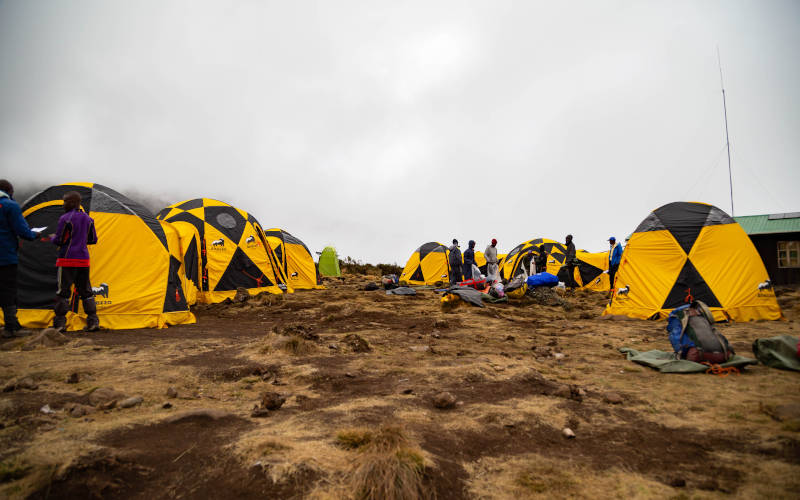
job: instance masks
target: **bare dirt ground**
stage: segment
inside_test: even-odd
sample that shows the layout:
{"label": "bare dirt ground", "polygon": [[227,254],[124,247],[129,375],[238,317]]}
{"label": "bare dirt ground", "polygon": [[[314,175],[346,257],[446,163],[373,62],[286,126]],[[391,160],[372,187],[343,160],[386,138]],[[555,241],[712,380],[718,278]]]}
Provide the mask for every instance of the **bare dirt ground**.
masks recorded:
{"label": "bare dirt ground", "polygon": [[[11,498],[336,498],[359,495],[353,479],[364,456],[351,441],[393,429],[404,434],[411,458],[421,463],[422,496],[446,498],[572,498],[576,497],[665,498],[798,498],[800,478],[800,415],[775,417],[778,405],[800,405],[800,374],[758,365],[739,375],[664,375],[626,361],[619,347],[670,350],[663,322],[600,318],[604,303],[603,294],[577,292],[558,307],[530,303],[489,305],[482,309],[465,305],[445,314],[436,293],[427,289],[409,297],[362,290],[369,278],[348,276],[342,281],[329,281],[327,290],[254,298],[245,303],[197,307],[198,325],[163,329],[70,334],[66,345],[20,350],[24,339],[5,342],[0,353],[0,378],[7,386],[0,399],[0,495]],[[800,290],[783,289],[778,296],[788,321],[720,325],[738,353],[750,357],[752,340],[782,334],[800,335]],[[440,392],[449,392],[455,401],[450,409],[433,405]],[[263,409],[275,399],[285,399],[280,409]],[[561,435],[566,426],[576,434],[573,440]]]}

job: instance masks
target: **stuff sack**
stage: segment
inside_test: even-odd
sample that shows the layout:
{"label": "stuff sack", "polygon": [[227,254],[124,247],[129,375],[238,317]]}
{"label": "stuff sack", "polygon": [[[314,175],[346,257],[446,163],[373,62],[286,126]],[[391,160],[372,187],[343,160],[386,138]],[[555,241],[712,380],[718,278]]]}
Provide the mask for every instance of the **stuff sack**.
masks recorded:
{"label": "stuff sack", "polygon": [[459,286],[472,288],[483,291],[486,287],[486,279],[472,279],[464,281],[458,283]]}
{"label": "stuff sack", "polygon": [[526,281],[527,286],[533,288],[533,287],[542,286],[552,287],[558,285],[559,281],[558,277],[552,274],[546,272],[542,272],[528,277]]}
{"label": "stuff sack", "polygon": [[687,325],[683,334],[688,336],[695,346],[689,348],[686,352],[686,359],[691,361],[700,362],[708,362],[717,364],[726,362],[733,356],[733,350],[730,346],[728,340],[720,333],[716,329],[713,324],[709,321],[705,315],[689,316]]}

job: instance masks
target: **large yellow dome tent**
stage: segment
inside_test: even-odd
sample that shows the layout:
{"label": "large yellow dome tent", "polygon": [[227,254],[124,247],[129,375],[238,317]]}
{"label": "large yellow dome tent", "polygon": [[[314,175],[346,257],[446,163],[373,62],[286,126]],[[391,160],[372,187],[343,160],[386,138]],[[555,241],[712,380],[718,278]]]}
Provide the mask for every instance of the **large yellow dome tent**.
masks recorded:
{"label": "large yellow dome tent", "polygon": [[449,252],[446,246],[437,242],[429,242],[422,245],[414,251],[408,260],[399,278],[400,283],[404,282],[409,285],[434,285],[438,283],[448,284],[449,280],[449,273],[450,269],[448,260]]}
{"label": "large yellow dome tent", "polygon": [[[200,287],[198,301],[205,303],[217,303],[234,296],[239,288],[245,288],[252,294],[267,292],[278,294],[288,291],[281,270],[258,222],[251,214],[220,201],[206,198],[197,198],[177,203],[163,209],[157,217],[178,226],[187,224],[193,226],[199,235],[200,249]],[[192,231],[184,227],[181,231],[186,235]]]}
{"label": "large yellow dome tent", "polygon": [[603,314],[616,314],[645,319],[665,319],[674,308],[694,300],[701,300],[707,304],[718,321],[728,318],[738,321],[762,319],[776,320],[782,317],[770,280],[762,261],[753,244],[742,228],[726,213],[714,206],[695,202],[674,202],[654,210],[636,229],[625,248],[617,275],[614,295]]}
{"label": "large yellow dome tent", "polygon": [[[31,227],[46,227],[44,234],[54,234],[59,217],[63,214],[63,195],[70,191],[77,191],[82,197],[82,207],[94,220],[99,243],[90,246],[90,280],[93,286],[101,327],[111,329],[130,329],[194,323],[196,317],[189,311],[186,290],[192,286],[187,279],[178,232],[169,224],[158,221],[147,209],[110,188],[94,183],[70,183],[50,187],[33,196],[22,206],[23,214]],[[43,328],[52,324],[54,299],[57,289],[56,246],[49,241],[35,240],[21,245],[18,283],[19,319],[23,327]],[[67,319],[67,329],[74,330],[84,329],[86,318],[79,301],[73,297]]]}
{"label": "large yellow dome tent", "polygon": [[[528,250],[532,250],[534,257],[539,255],[539,246],[544,245],[545,251],[549,254],[547,264],[547,272],[557,275],[566,258],[565,256],[566,250],[563,244],[550,239],[538,238],[523,242],[515,247],[505,256],[500,264],[500,274],[503,279],[509,280],[523,273],[521,264]],[[526,268],[525,273],[529,272]]]}
{"label": "large yellow dome tent", "polygon": [[319,273],[315,264],[313,256],[305,244],[299,239],[287,232],[279,228],[272,228],[265,231],[266,240],[273,251],[285,277],[289,286],[295,289],[310,289],[325,288],[320,283]]}

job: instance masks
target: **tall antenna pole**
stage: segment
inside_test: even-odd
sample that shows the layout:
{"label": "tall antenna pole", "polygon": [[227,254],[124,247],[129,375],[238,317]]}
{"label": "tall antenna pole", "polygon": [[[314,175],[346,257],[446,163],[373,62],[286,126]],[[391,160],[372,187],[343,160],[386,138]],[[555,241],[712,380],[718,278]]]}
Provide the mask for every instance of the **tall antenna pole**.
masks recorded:
{"label": "tall antenna pole", "polygon": [[726,142],[728,162],[730,192],[731,210],[731,216],[734,217],[734,203],[733,198],[732,175],[731,167],[730,146],[728,128],[727,115],[726,98],[722,74],[721,61],[719,47],[717,46],[719,70],[720,74],[720,78],[723,101],[724,117],[725,122]]}

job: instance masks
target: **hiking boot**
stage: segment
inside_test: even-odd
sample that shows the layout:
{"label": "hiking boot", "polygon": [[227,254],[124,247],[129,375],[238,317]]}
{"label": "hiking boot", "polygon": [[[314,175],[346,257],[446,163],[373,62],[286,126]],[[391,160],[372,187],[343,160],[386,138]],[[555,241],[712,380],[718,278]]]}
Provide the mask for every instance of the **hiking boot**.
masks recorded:
{"label": "hiking boot", "polygon": [[97,311],[95,299],[93,296],[87,298],[83,300],[83,304],[84,310],[87,314],[87,323],[84,331],[88,332],[92,332],[97,331],[100,329],[99,319],[96,313]]}

